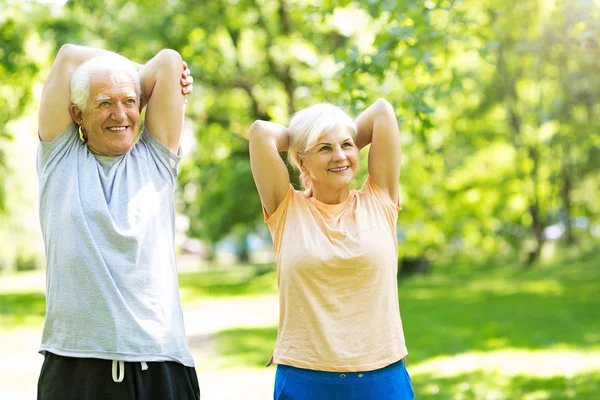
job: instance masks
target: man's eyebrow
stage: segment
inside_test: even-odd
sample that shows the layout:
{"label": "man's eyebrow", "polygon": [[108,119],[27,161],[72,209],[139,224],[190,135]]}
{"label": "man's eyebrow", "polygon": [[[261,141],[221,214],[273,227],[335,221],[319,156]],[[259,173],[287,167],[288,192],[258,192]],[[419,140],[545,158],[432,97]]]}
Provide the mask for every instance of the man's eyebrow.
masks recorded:
{"label": "man's eyebrow", "polygon": [[[109,100],[111,100],[110,96],[100,95],[95,98],[95,101],[99,102]],[[135,93],[136,92],[126,93],[125,97],[130,98],[137,98],[137,94]]]}

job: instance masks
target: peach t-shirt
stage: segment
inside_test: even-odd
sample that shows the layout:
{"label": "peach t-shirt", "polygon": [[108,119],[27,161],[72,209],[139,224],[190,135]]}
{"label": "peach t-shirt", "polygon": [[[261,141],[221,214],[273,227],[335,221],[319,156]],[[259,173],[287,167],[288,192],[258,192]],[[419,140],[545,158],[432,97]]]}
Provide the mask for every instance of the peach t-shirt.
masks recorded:
{"label": "peach t-shirt", "polygon": [[396,223],[400,205],[395,205],[369,177],[360,191],[353,190],[345,201],[339,204],[326,204],[305,196],[303,192],[294,190],[292,186],[275,212],[270,217],[265,213],[265,220],[271,231],[278,268],[280,311],[278,335],[272,362],[306,369],[330,371],[365,371],[382,368],[403,358],[407,353],[398,304],[397,279],[397,252]]}

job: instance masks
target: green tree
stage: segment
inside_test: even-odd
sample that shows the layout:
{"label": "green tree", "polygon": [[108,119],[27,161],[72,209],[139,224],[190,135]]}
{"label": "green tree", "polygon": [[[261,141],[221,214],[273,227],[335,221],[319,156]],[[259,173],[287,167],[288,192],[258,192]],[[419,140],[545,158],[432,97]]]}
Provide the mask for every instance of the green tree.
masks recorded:
{"label": "green tree", "polygon": [[6,142],[11,140],[11,136],[7,129],[9,122],[15,120],[23,115],[27,106],[31,102],[33,90],[33,83],[39,70],[38,63],[31,57],[34,50],[36,32],[31,32],[30,25],[32,21],[38,21],[39,13],[30,5],[17,3],[3,4],[4,9],[0,16],[0,36],[2,40],[2,46],[0,50],[0,195],[0,213],[6,210],[6,187],[4,180],[10,172],[6,163],[6,156],[4,149]]}

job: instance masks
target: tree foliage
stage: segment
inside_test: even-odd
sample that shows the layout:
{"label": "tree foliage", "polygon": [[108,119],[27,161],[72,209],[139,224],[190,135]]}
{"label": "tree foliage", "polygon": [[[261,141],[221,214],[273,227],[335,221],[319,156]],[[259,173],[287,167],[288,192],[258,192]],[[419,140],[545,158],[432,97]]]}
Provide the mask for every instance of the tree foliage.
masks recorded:
{"label": "tree foliage", "polygon": [[[242,237],[262,223],[261,207],[249,168],[247,129],[256,118],[286,124],[292,113],[315,102],[327,101],[343,106],[354,116],[379,97],[386,97],[395,107],[403,137],[402,200],[404,208],[399,220],[401,255],[411,257],[467,254],[472,257],[506,254],[531,262],[538,258],[548,238],[547,226],[564,226],[566,242],[575,243],[577,236],[570,221],[583,216],[590,227],[599,223],[600,207],[597,202],[600,137],[598,101],[600,85],[594,77],[599,63],[600,12],[593,1],[541,0],[516,1],[434,0],[305,0],[249,0],[194,2],[189,0],[86,0],[76,0],[57,8],[15,1],[0,23],[3,42],[0,69],[0,128],[23,113],[32,98],[31,76],[49,65],[60,45],[70,42],[108,48],[141,63],[165,46],[180,51],[195,76],[195,92],[188,100],[187,115],[193,138],[180,167],[180,207],[190,220],[189,234],[215,243],[230,234]],[[33,42],[51,48],[48,59],[33,61],[26,47]],[[0,144],[8,138],[0,129]]]}

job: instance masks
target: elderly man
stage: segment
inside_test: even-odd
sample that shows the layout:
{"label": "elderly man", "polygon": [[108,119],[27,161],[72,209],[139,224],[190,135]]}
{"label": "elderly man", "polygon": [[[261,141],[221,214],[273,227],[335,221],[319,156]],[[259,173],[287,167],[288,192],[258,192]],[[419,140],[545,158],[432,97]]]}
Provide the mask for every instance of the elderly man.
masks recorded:
{"label": "elderly man", "polygon": [[[142,66],[107,51],[66,44],[58,53],[43,90],[39,114],[39,149],[37,162],[40,193],[40,218],[47,260],[46,316],[40,352],[45,356],[38,384],[38,399],[200,399],[200,392],[193,359],[186,340],[179,294],[174,246],[174,193],[186,96],[191,90],[192,78],[180,55],[172,50],[163,50]],[[140,113],[147,106],[143,130],[140,135]]]}

